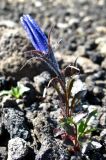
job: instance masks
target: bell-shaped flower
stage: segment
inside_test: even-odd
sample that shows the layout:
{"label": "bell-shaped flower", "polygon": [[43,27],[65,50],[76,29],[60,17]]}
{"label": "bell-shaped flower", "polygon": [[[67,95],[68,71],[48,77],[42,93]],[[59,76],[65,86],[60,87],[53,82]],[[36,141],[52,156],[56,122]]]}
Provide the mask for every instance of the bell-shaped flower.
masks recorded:
{"label": "bell-shaped flower", "polygon": [[61,75],[60,71],[59,66],[55,58],[52,48],[50,44],[50,39],[48,39],[44,33],[40,28],[38,24],[34,21],[30,15],[24,15],[20,18],[21,22],[21,23],[26,32],[28,37],[33,45],[35,49],[35,50],[32,51],[32,52],[36,58],[47,63],[51,69],[55,72],[57,76],[60,76]]}
{"label": "bell-shaped flower", "polygon": [[31,16],[27,15],[22,15],[24,16],[20,18],[21,20],[21,22],[23,26],[27,33],[28,37],[36,50],[40,51],[46,54],[48,51],[48,41],[46,36],[42,31],[38,25],[32,18]]}

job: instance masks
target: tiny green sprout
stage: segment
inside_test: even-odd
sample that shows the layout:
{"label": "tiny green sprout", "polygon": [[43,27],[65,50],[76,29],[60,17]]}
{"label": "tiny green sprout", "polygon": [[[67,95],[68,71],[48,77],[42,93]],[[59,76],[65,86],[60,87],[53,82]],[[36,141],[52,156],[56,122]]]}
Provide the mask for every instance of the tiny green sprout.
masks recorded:
{"label": "tiny green sprout", "polygon": [[31,89],[27,87],[20,83],[18,83],[16,87],[11,87],[11,89],[7,91],[8,90],[4,90],[0,92],[0,96],[7,95],[9,95],[16,98],[17,99],[21,98],[25,92],[29,91]]}

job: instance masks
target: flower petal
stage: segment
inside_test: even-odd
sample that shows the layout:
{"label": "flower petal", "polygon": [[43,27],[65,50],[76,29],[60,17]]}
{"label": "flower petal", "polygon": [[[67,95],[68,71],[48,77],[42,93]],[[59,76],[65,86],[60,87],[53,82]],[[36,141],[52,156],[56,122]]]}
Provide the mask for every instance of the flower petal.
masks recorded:
{"label": "flower petal", "polygon": [[31,41],[36,50],[38,50],[47,54],[48,50],[48,43],[46,35],[44,34],[38,25],[31,17],[32,16],[27,15],[23,15],[25,16],[21,17],[21,22],[28,35],[28,37]]}

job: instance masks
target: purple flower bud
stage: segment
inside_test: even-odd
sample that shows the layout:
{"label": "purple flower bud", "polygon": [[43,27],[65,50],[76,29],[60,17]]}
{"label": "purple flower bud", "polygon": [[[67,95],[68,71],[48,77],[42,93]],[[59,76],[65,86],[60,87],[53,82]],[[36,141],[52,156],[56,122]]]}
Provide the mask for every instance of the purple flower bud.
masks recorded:
{"label": "purple flower bud", "polygon": [[46,36],[42,31],[38,25],[32,18],[32,17],[28,15],[24,15],[24,16],[20,18],[22,24],[24,29],[26,30],[28,37],[31,41],[35,49],[44,53],[45,54],[49,53],[48,52],[48,41]]}

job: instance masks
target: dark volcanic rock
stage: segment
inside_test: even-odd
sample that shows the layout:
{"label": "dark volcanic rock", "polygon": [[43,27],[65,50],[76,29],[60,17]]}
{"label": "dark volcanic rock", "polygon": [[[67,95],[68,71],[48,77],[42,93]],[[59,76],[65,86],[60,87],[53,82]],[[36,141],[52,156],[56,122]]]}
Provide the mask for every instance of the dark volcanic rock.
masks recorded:
{"label": "dark volcanic rock", "polygon": [[6,160],[7,158],[7,154],[6,147],[0,147],[0,160]]}
{"label": "dark volcanic rock", "polygon": [[86,56],[90,58],[93,62],[98,64],[101,65],[101,64],[104,59],[104,57],[100,54],[96,52],[92,51],[86,51]]}
{"label": "dark volcanic rock", "polygon": [[14,77],[10,77],[12,76],[8,77],[7,76],[7,80],[5,77],[0,77],[0,90],[10,90],[12,86],[13,87],[16,87],[17,83],[17,82]]}
{"label": "dark volcanic rock", "polygon": [[25,122],[24,113],[20,110],[18,109],[16,103],[15,105],[14,101],[10,100],[8,100],[4,102],[3,107],[3,124],[5,128],[8,132],[9,133],[11,138],[18,137],[22,138],[26,140],[28,140],[30,137],[30,133],[27,127]]}
{"label": "dark volcanic rock", "polygon": [[21,138],[17,137],[15,138],[11,138],[13,139],[9,140],[8,145],[8,160],[18,160],[24,158],[25,158],[25,157],[28,153],[28,144],[27,146],[26,141]]}
{"label": "dark volcanic rock", "polygon": [[8,159],[6,160],[22,160],[20,159],[25,160],[35,160],[35,155],[32,149],[28,146],[27,142],[23,139],[18,137],[14,138],[13,138],[9,140],[8,145]]}
{"label": "dark volcanic rock", "polygon": [[39,112],[37,116],[33,121],[33,125],[35,129],[34,130],[34,134],[36,138],[37,142],[38,150],[38,152],[35,159],[38,160],[44,160],[46,159],[51,160],[55,159],[56,160],[68,160],[70,156],[62,141],[58,140],[57,138],[57,141],[54,137],[53,132],[54,128],[54,124],[52,123],[54,123],[47,113],[45,112],[41,112],[40,110],[40,114]]}

